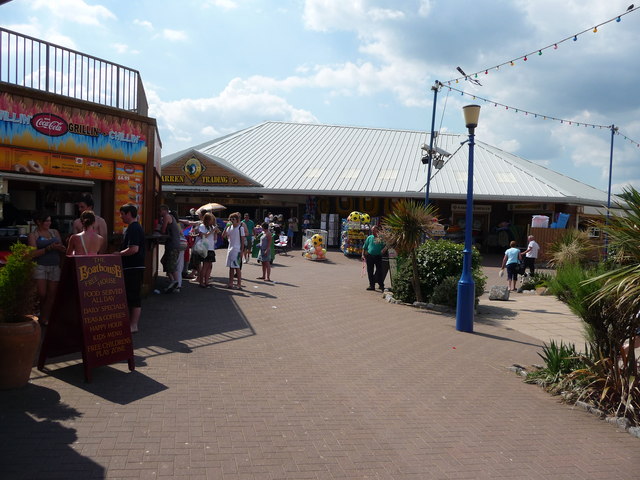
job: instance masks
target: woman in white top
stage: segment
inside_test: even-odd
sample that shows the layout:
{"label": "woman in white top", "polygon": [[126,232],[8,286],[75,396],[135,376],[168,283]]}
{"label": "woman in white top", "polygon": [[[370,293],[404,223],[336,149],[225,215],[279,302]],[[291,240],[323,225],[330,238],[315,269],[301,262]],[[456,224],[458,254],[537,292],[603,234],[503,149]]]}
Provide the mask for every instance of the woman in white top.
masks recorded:
{"label": "woman in white top", "polygon": [[207,246],[207,255],[204,259],[198,274],[198,283],[201,288],[207,288],[212,286],[209,282],[212,269],[212,263],[215,262],[215,246],[219,230],[216,225],[216,219],[212,213],[206,213],[203,218],[203,223],[198,227],[199,237],[199,242],[204,242]]}
{"label": "woman in white top", "polygon": [[233,278],[237,277],[237,288],[242,289],[241,280],[242,248],[244,244],[245,230],[240,221],[241,217],[239,211],[230,215],[229,220],[232,223],[226,227],[223,233],[223,237],[227,239],[229,244],[227,254],[226,264],[229,269],[229,279],[226,288],[233,288]]}
{"label": "woman in white top", "polygon": [[80,220],[82,228],[82,232],[75,234],[70,237],[66,253],[68,255],[93,255],[98,254],[104,242],[104,238],[95,231],[96,215],[90,210],[84,210],[80,216]]}

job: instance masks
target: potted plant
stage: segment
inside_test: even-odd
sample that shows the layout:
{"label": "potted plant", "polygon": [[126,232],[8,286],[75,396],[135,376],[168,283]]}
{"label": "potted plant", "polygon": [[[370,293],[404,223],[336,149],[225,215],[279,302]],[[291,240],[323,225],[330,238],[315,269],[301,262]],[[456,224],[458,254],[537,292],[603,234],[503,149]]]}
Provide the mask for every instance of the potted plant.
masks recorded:
{"label": "potted plant", "polygon": [[33,279],[33,273],[35,266],[31,256],[33,248],[17,242],[11,249],[11,253],[7,258],[5,266],[0,268],[0,389],[18,388],[25,385],[28,381],[39,344],[41,335],[41,330],[36,318],[32,316],[35,297],[35,283]]}

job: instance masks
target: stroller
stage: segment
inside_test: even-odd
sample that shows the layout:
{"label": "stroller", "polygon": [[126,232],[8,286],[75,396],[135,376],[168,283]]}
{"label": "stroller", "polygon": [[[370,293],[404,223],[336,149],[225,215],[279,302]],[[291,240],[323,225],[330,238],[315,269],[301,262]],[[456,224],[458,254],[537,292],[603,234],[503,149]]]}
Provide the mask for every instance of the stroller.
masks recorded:
{"label": "stroller", "polygon": [[519,279],[519,286],[518,291],[520,294],[523,290],[523,285],[526,281],[531,275],[530,273],[526,271],[526,267],[524,262],[523,259],[520,259],[518,265],[518,271],[517,271]]}

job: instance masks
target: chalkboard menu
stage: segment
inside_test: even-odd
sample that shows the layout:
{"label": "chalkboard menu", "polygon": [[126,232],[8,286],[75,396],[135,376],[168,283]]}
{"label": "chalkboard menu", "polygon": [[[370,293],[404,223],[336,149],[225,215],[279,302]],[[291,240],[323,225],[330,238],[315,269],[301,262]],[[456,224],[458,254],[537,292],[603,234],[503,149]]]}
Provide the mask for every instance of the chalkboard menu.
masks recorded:
{"label": "chalkboard menu", "polygon": [[46,358],[72,353],[80,351],[82,355],[86,380],[91,381],[91,369],[101,366],[127,360],[130,370],[134,370],[133,350],[121,257],[114,255],[94,255],[90,256],[68,256],[65,261],[52,314],[46,332],[38,364],[39,369],[43,369]]}

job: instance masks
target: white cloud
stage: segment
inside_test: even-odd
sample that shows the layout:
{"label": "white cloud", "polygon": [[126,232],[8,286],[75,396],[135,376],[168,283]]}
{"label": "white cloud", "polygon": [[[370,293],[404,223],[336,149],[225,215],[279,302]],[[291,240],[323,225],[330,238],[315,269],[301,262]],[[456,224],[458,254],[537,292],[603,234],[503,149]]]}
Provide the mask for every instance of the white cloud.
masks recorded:
{"label": "white cloud", "polygon": [[501,149],[507,152],[517,152],[520,147],[520,142],[516,139],[512,139],[508,140],[502,140],[498,142],[496,146]]}
{"label": "white cloud", "polygon": [[327,32],[333,30],[342,30],[353,31],[358,23],[361,23],[365,12],[365,0],[340,1],[330,0],[305,0],[303,17],[305,24],[309,29],[323,32]]}
{"label": "white cloud", "polygon": [[60,32],[46,28],[40,25],[38,19],[34,18],[30,19],[31,23],[25,24],[5,25],[4,27],[10,30],[55,44],[72,49],[78,50],[78,45],[69,37],[60,33]]}
{"label": "white cloud", "polygon": [[170,29],[163,29],[162,33],[162,37],[168,40],[173,41],[184,41],[188,38],[186,33],[182,31]]}
{"label": "white cloud", "polygon": [[148,90],[147,95],[150,106],[150,115],[157,119],[164,132],[168,132],[169,136],[161,140],[167,147],[163,153],[168,154],[193,145],[264,121],[271,120],[311,123],[317,122],[315,116],[308,111],[294,107],[285,98],[266,91],[255,84],[234,78],[221,93],[213,97],[192,99],[187,98],[169,102],[163,102],[154,90]]}
{"label": "white cloud", "polygon": [[310,88],[325,91],[331,96],[368,96],[387,91],[394,92],[398,99],[406,106],[425,106],[425,94],[419,89],[423,86],[418,78],[407,73],[418,68],[414,65],[400,63],[387,66],[377,66],[370,62],[359,64],[348,62],[340,65],[319,65],[312,67],[308,66],[297,71],[301,75],[290,76],[282,79],[260,76],[254,76],[241,80],[248,91],[254,88],[271,91],[290,92],[297,89]]}
{"label": "white cloud", "polygon": [[404,12],[398,10],[394,10],[381,8],[373,8],[367,13],[373,21],[390,20],[395,20],[404,18],[405,16]]}
{"label": "white cloud", "polygon": [[419,16],[424,17],[428,16],[430,12],[432,7],[432,3],[431,0],[420,0],[420,2],[418,12]]}
{"label": "white cloud", "polygon": [[84,0],[33,0],[32,5],[33,10],[47,9],[53,16],[76,23],[88,25],[101,26],[101,21],[106,20],[116,20],[117,18],[110,10],[101,5],[88,5]]}
{"label": "white cloud", "polygon": [[129,45],[118,43],[112,44],[114,49],[117,53],[122,54],[128,53],[129,54],[136,54],[134,55],[140,54],[140,51],[135,49],[130,49]]}
{"label": "white cloud", "polygon": [[113,44],[114,49],[120,54],[125,53],[128,51],[128,46],[124,44],[115,43],[117,44]]}
{"label": "white cloud", "polygon": [[146,20],[144,20],[134,19],[133,22],[134,25],[140,26],[148,30],[153,30],[153,26],[152,23]]}
{"label": "white cloud", "polygon": [[221,8],[226,10],[230,10],[238,7],[238,3],[232,0],[208,0],[207,3],[208,4],[215,7]]}

